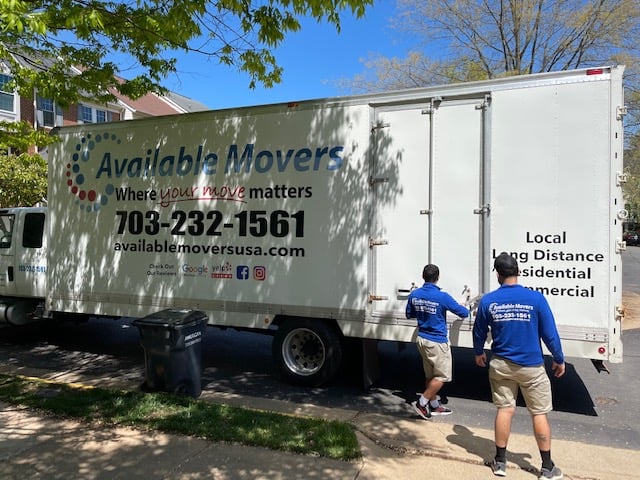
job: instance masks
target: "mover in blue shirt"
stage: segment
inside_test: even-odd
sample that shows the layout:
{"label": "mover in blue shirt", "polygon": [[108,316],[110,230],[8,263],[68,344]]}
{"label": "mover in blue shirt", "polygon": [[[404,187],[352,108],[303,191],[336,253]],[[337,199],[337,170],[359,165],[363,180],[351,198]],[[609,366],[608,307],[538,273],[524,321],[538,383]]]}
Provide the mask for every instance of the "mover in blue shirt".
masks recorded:
{"label": "mover in blue shirt", "polygon": [[468,317],[469,313],[468,309],[458,303],[447,293],[441,290],[436,284],[439,279],[439,269],[436,265],[428,264],[423,268],[423,278],[425,282],[423,286],[412,291],[409,296],[406,307],[406,318],[417,318],[418,328],[416,343],[421,356],[426,379],[424,392],[417,401],[411,404],[420,417],[427,419],[434,415],[447,415],[453,413],[450,409],[440,404],[438,394],[444,383],[452,381],[452,357],[448,337],[446,318],[446,312],[450,311],[462,318]]}
{"label": "mover in blue shirt", "polygon": [[560,480],[564,475],[551,459],[551,431],[547,415],[553,409],[550,381],[545,369],[541,340],[547,346],[553,358],[552,367],[556,377],[561,377],[565,371],[564,355],[553,315],[546,299],[541,293],[524,287],[518,284],[519,267],[515,258],[503,251],[494,261],[494,267],[500,287],[482,297],[479,303],[473,330],[473,341],[476,365],[486,367],[487,360],[484,345],[490,329],[492,340],[491,348],[492,356],[489,366],[489,376],[493,401],[497,408],[495,423],[496,456],[489,464],[496,476],[506,476],[506,450],[516,403],[517,394],[520,389],[532,418],[534,434],[542,460],[539,480]]}

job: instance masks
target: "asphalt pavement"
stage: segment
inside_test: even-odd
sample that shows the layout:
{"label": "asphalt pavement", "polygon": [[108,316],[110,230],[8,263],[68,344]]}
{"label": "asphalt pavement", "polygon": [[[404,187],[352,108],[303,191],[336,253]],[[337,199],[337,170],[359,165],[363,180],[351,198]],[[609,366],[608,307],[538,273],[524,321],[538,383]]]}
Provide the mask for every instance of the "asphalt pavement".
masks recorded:
{"label": "asphalt pavement", "polygon": [[[356,431],[363,453],[362,460],[348,462],[232,444],[218,443],[191,437],[123,428],[112,428],[44,415],[32,410],[0,403],[0,478],[22,480],[26,478],[61,479],[161,479],[166,480],[181,479],[301,479],[406,480],[432,478],[448,480],[495,478],[484,462],[494,454],[493,431],[451,423],[451,417],[422,420],[407,408],[406,416],[393,416],[244,396],[224,394],[204,390],[200,400],[297,415],[348,421]],[[555,439],[552,449],[554,460],[564,471],[566,479],[599,480],[637,479],[640,471],[640,455],[638,451]],[[130,379],[109,374],[86,376],[74,371],[52,371],[4,364],[0,369],[0,373],[21,375],[121,389],[137,389],[140,384]],[[540,459],[532,435],[513,434],[509,442],[507,478],[529,480],[537,478]]]}

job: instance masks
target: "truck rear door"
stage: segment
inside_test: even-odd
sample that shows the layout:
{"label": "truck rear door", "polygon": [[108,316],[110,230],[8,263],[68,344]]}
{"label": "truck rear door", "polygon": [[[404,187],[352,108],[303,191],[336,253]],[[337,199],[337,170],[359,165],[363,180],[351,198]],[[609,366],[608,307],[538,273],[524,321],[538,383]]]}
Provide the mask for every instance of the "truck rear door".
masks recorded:
{"label": "truck rear door", "polygon": [[422,285],[421,271],[424,265],[435,262],[440,268],[441,273],[439,285],[457,299],[479,294],[481,282],[480,252],[483,226],[481,213],[483,173],[483,116],[484,96],[469,98],[440,99],[406,106],[380,107],[375,109],[373,176],[374,201],[375,207],[372,243],[372,317],[385,321],[404,322],[404,312],[408,290]]}

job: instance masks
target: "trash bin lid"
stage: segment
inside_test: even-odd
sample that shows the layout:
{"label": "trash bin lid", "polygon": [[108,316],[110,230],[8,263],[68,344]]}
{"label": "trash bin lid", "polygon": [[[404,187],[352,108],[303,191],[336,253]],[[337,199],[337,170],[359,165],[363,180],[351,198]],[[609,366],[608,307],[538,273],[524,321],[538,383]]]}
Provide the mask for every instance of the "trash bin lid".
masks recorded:
{"label": "trash bin lid", "polygon": [[158,326],[171,327],[185,325],[195,323],[206,323],[208,317],[206,313],[198,310],[182,309],[176,309],[170,308],[146,316],[135,320],[131,323],[137,326]]}

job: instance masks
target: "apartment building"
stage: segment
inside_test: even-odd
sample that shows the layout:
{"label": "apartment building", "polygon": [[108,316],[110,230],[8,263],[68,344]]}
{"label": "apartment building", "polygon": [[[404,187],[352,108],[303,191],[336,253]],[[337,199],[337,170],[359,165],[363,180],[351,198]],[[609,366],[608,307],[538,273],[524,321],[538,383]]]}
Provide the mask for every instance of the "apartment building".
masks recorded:
{"label": "apartment building", "polygon": [[[208,110],[207,106],[197,101],[174,92],[168,92],[164,95],[149,93],[135,100],[125,96],[112,89],[111,93],[115,96],[115,100],[107,104],[103,104],[86,99],[75,105],[65,108],[60,107],[53,99],[40,96],[37,91],[30,96],[21,96],[10,88],[11,73],[8,65],[0,60],[0,120],[9,121],[26,121],[38,129],[50,130],[54,127],[87,123],[97,123],[167,115],[180,114],[197,111]],[[47,62],[39,59],[36,67],[34,63],[24,58],[16,59],[24,66],[33,68],[47,68]],[[81,73],[77,71],[72,73]]]}

